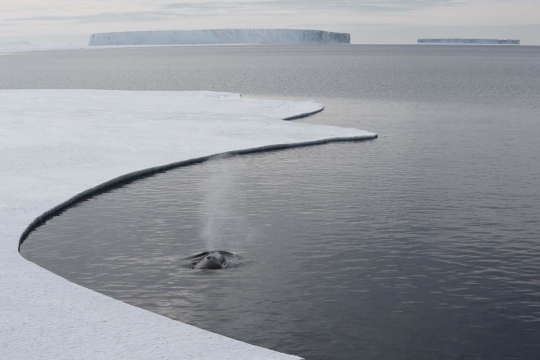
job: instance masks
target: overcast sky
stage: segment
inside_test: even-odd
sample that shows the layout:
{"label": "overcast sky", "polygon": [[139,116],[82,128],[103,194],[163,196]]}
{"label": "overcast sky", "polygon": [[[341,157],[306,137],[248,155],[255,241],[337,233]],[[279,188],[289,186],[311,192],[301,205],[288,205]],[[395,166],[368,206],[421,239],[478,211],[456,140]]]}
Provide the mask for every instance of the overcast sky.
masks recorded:
{"label": "overcast sky", "polygon": [[115,31],[232,28],[281,28],[318,29],[351,33],[353,43],[413,43],[420,37],[518,38],[522,40],[522,44],[540,45],[540,0],[197,0],[193,1],[173,0],[0,0],[0,42],[27,40],[39,44],[86,43],[91,33]]}

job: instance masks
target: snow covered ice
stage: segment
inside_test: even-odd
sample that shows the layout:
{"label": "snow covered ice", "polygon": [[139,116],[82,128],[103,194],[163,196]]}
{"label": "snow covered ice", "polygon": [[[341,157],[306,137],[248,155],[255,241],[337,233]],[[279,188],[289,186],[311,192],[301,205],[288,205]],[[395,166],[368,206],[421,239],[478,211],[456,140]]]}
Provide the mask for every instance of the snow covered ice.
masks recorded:
{"label": "snow covered ice", "polygon": [[90,46],[114,45],[158,45],[181,44],[334,44],[339,43],[350,44],[350,34],[342,33],[329,32],[318,30],[266,29],[216,29],[214,30],[181,30],[159,31],[139,31],[104,33],[99,33],[91,35],[89,43]]}
{"label": "snow covered ice", "polygon": [[202,330],[126,304],[72,283],[22,258],[17,251],[19,237],[35,218],[83,191],[128,173],[185,160],[229,151],[281,144],[292,144],[344,139],[372,139],[376,134],[354,129],[298,123],[279,120],[321,110],[323,105],[312,102],[293,102],[246,99],[237,94],[206,92],[152,92],[73,90],[0,90],[0,251],[0,359],[157,359],[215,359],[215,353],[207,349],[219,349],[220,359],[294,359],[298,357],[261,348]]}

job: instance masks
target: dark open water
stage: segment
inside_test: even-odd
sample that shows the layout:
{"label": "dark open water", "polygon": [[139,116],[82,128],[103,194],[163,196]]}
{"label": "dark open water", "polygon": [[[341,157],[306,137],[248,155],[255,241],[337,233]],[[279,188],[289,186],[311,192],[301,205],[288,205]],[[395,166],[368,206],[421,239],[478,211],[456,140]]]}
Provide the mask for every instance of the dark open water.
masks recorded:
{"label": "dark open water", "polygon": [[[540,352],[540,47],[390,46],[262,47],[202,47],[130,49],[21,54],[0,57],[0,86],[6,88],[82,88],[160,90],[212,90],[240,92],[262,97],[307,98],[326,103],[326,111],[303,121],[355,127],[380,133],[377,141],[335,144],[224,159],[172,171],[136,182],[97,197],[65,212],[34,232],[22,247],[22,256],[70,280],[126,302],[240,340],[313,359],[537,359]],[[211,246],[241,254],[240,267],[214,272],[188,270],[181,259]]]}

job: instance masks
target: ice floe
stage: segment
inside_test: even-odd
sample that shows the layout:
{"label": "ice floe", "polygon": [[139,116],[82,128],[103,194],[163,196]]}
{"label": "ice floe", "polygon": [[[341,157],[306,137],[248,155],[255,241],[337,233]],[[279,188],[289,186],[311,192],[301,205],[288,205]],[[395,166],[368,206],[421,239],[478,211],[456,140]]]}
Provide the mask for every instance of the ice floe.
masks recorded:
{"label": "ice floe", "polygon": [[301,143],[332,139],[372,139],[375,134],[355,129],[305,124],[279,120],[322,110],[322,104],[311,102],[268,101],[242,98],[239,94],[206,92],[153,92],[74,90],[0,90],[0,359],[158,359],[271,359],[293,359],[297,357],[261,348],[202,330],[126,304],[72,283],[22,258],[17,251],[19,236],[35,218],[83,191],[128,173],[189,159],[230,151],[275,145]]}

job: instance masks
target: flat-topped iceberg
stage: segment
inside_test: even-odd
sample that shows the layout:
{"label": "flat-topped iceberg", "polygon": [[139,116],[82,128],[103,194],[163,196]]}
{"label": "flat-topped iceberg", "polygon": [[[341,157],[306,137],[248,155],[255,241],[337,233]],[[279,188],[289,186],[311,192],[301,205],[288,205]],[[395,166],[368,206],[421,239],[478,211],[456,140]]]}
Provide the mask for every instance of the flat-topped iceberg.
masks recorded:
{"label": "flat-topped iceberg", "polygon": [[271,29],[215,29],[213,30],[180,30],[158,31],[138,31],[103,33],[92,34],[88,46],[119,45],[146,45],[205,44],[209,45],[214,44],[350,44],[350,34],[313,30]]}
{"label": "flat-topped iceberg", "polygon": [[477,38],[479,39],[473,38],[440,38],[438,39],[419,39],[416,41],[420,44],[487,44],[496,45],[501,44],[516,45],[520,45],[520,40],[516,39],[483,39]]}
{"label": "flat-topped iceberg", "polygon": [[4,53],[19,52],[29,51],[40,48],[40,46],[36,45],[33,44],[27,41],[21,41],[19,42],[0,42],[0,53]]}
{"label": "flat-topped iceberg", "polygon": [[30,47],[37,46],[27,41],[21,41],[19,42],[0,42],[0,48],[9,48],[26,47]]}
{"label": "flat-topped iceberg", "polygon": [[86,45],[60,44],[52,45],[39,45],[31,43],[27,41],[22,41],[20,42],[0,42],[0,55],[3,55],[11,53],[26,52],[49,51],[70,50],[87,48]]}

